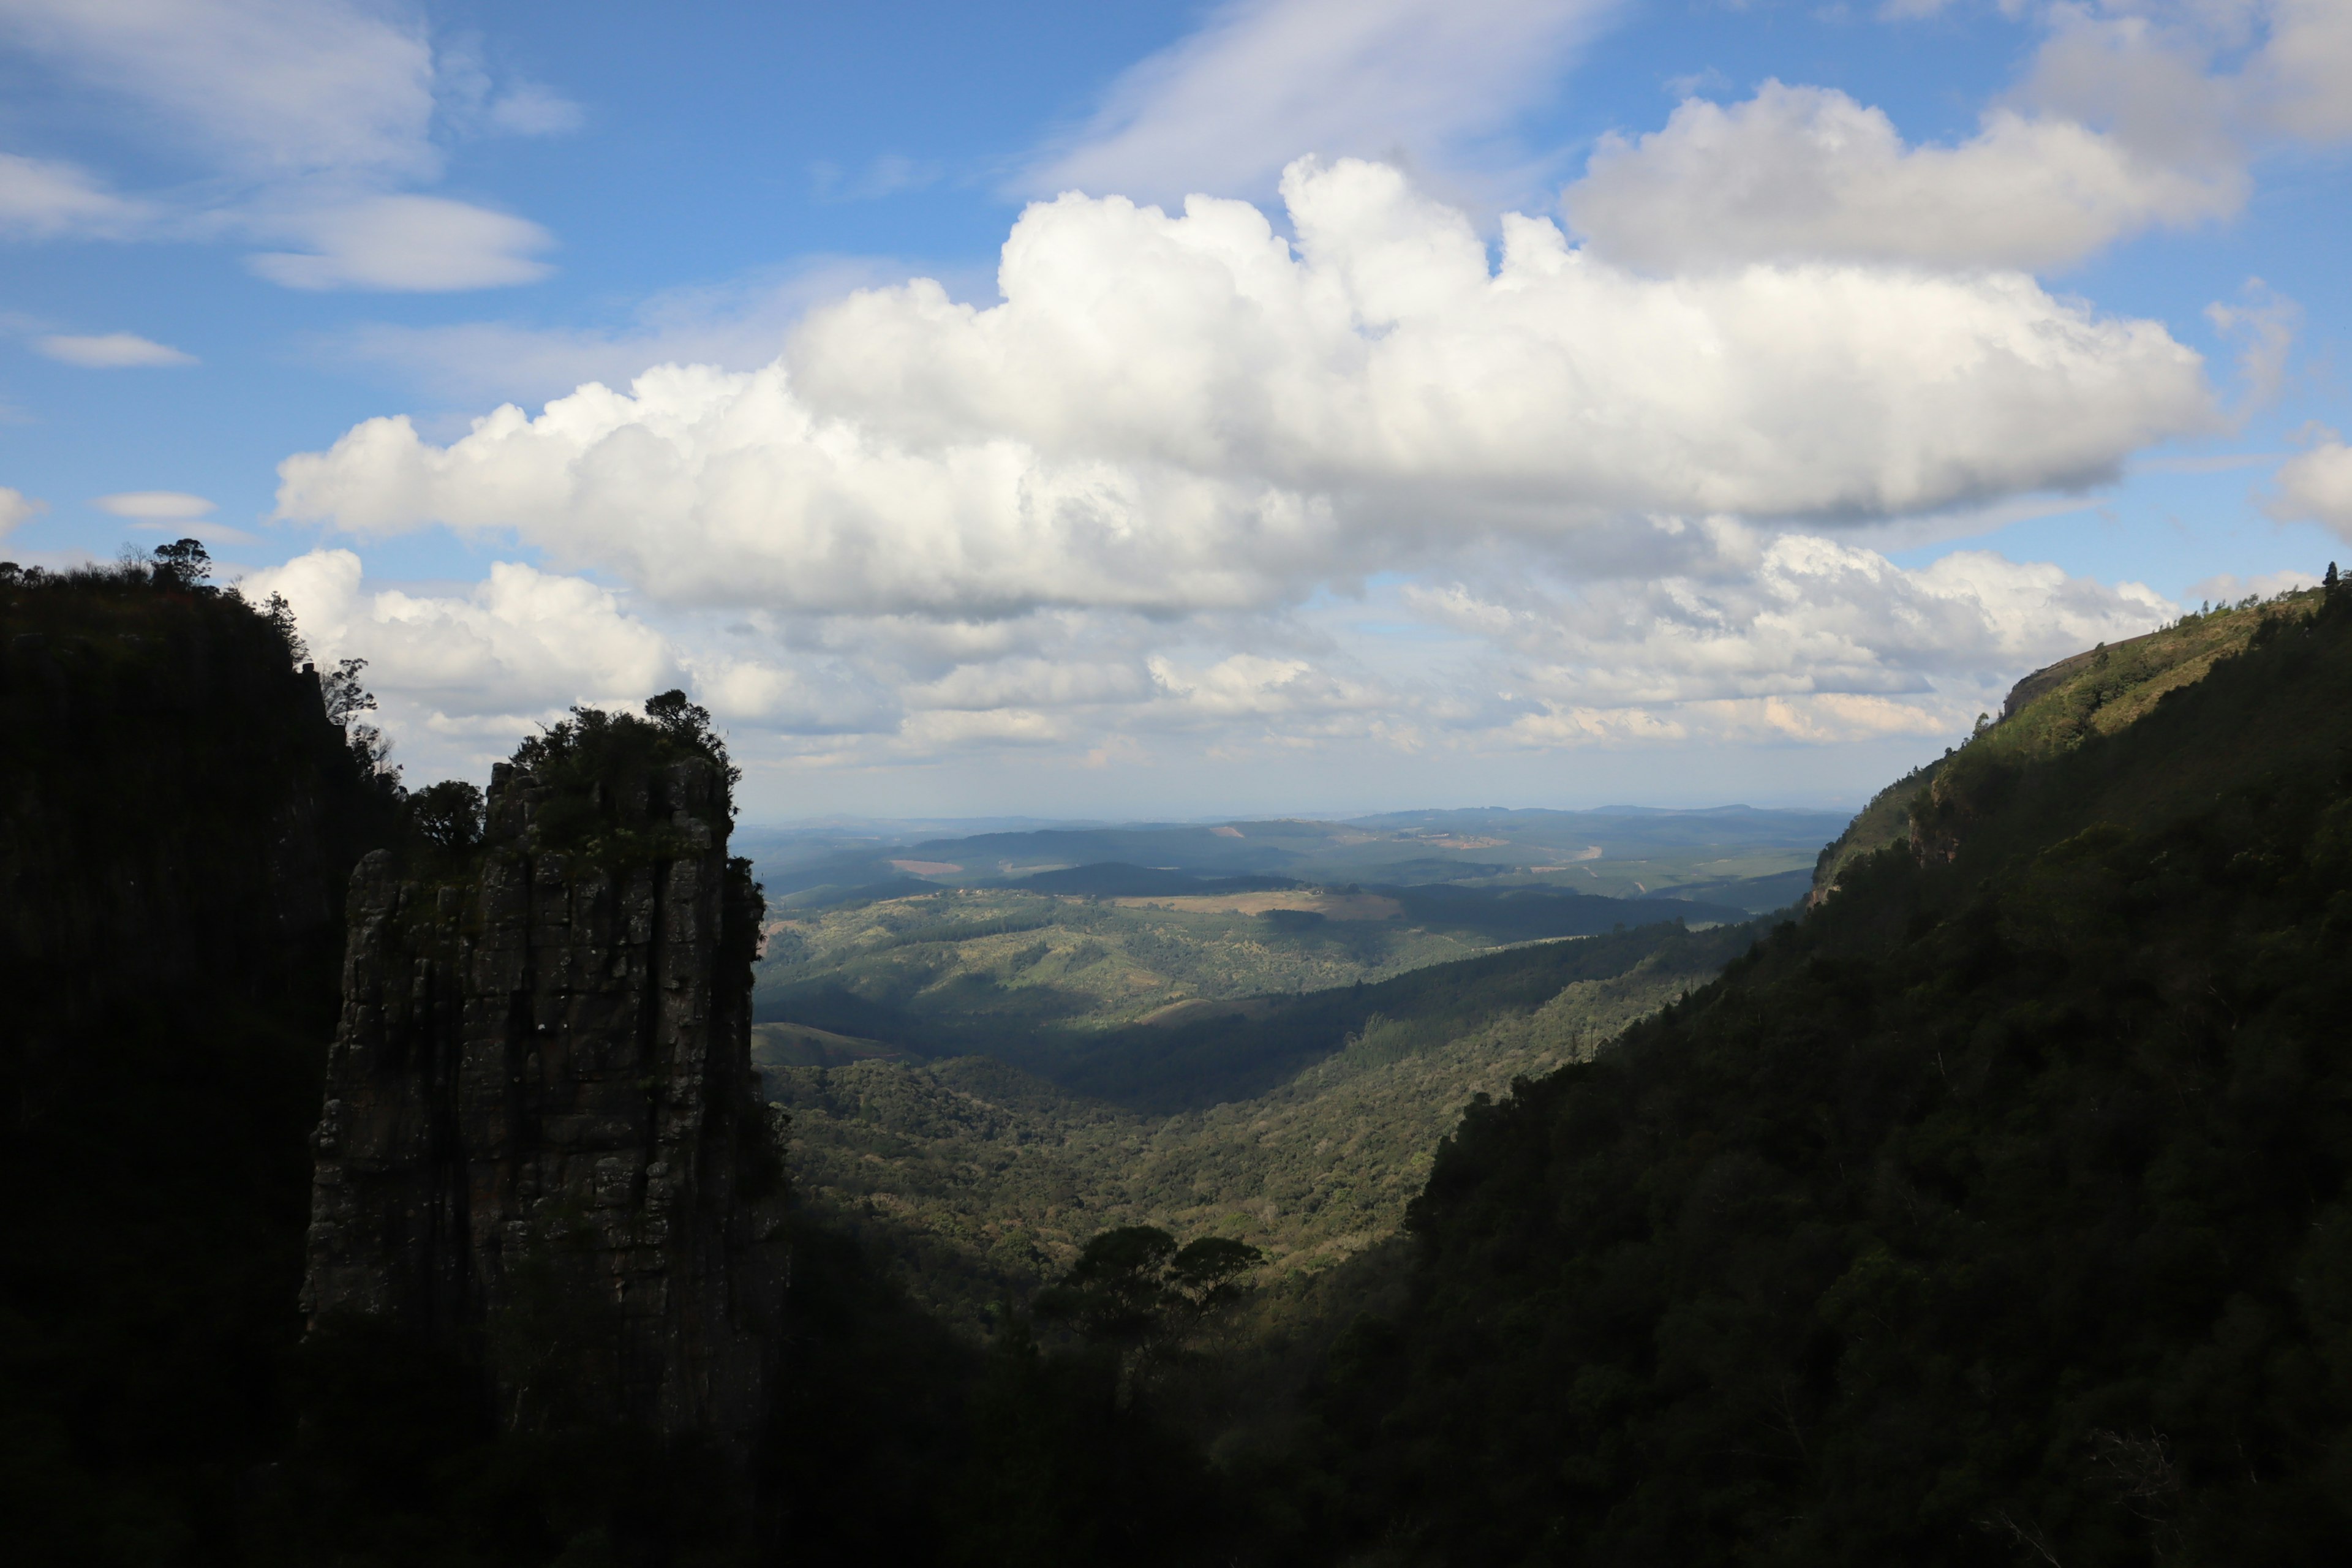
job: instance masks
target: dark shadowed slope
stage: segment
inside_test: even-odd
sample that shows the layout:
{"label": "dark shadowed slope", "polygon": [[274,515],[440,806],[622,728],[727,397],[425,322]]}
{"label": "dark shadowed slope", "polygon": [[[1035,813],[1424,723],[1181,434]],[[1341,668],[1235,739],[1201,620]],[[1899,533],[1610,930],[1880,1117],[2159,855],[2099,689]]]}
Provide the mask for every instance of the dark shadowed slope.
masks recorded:
{"label": "dark shadowed slope", "polygon": [[2352,1536],[2352,599],[2273,608],[2232,656],[2114,729],[2092,724],[2062,747],[1980,740],[1942,766],[1917,841],[1853,858],[1825,905],[1590,1065],[1566,1068],[1472,1116],[1443,1152],[1412,1222],[1422,1249],[1411,1304],[1394,1321],[1362,1323],[1339,1348],[1322,1405],[1341,1539],[1388,1542],[1389,1561],[1457,1563],[2326,1563]]}
{"label": "dark shadowed slope", "polygon": [[389,832],[393,800],[327,715],[286,623],[173,570],[131,567],[61,576],[0,570],[0,1088],[8,1119],[0,1155],[12,1224],[0,1267],[0,1510],[20,1560],[139,1563],[242,1561],[236,1500],[247,1469],[274,1453],[292,1430],[282,1363],[301,1329],[296,1307],[320,1066],[335,1013],[344,879],[360,851]]}

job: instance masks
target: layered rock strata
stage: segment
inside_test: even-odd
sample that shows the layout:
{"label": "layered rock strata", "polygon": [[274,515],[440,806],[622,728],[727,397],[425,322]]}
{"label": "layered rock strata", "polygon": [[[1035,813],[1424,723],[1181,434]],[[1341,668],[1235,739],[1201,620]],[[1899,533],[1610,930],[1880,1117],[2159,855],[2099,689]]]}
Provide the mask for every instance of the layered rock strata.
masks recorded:
{"label": "layered rock strata", "polygon": [[[340,1312],[384,1316],[434,1337],[478,1337],[503,1424],[512,1430],[628,1420],[667,1433],[705,1432],[739,1449],[757,1428],[769,1372],[782,1270],[780,1169],[750,1063],[750,964],[761,910],[745,867],[725,854],[725,784],[710,762],[689,757],[599,785],[584,804],[510,764],[493,774],[484,846],[440,879],[403,875],[391,854],[368,855],[351,885],[342,1018],[330,1054],[317,1158],[305,1305],[314,1325]],[[617,827],[581,847],[549,849],[543,827],[593,809]]]}

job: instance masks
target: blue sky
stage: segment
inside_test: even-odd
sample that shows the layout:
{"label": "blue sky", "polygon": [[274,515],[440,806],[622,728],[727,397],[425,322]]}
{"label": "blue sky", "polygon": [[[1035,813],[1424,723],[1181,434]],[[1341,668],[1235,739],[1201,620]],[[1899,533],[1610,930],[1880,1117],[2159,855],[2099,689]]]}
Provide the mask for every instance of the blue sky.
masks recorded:
{"label": "blue sky", "polygon": [[473,774],[562,708],[683,682],[716,710],[749,763],[751,813],[1192,815],[1467,804],[1851,802],[1953,739],[2019,673],[2196,604],[2313,577],[2352,533],[2352,312],[2341,280],[2352,197],[2352,8],[2336,0],[1900,0],[1887,6],[1567,0],[1261,0],[1221,6],[373,5],[352,0],[0,0],[0,552],[56,565],[193,531],[256,591],[285,591],[322,653],[365,658],[410,779]]}

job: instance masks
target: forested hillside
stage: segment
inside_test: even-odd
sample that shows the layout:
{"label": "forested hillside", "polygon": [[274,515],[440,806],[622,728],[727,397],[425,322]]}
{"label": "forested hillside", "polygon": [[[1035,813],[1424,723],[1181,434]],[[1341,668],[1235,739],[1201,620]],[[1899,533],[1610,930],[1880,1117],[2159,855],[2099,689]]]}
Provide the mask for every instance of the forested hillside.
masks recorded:
{"label": "forested hillside", "polygon": [[1969,744],[1884,788],[1822,853],[1812,881],[1816,897],[1833,888],[1846,865],[1884,847],[1914,838],[1914,805],[1945,788],[1938,781],[1948,763],[1969,771],[2058,755],[2095,736],[2115,734],[2148,713],[2166,695],[2203,679],[2220,660],[2242,653],[2267,625],[2306,618],[2321,608],[2322,595],[2305,592],[2195,612],[2155,632],[2109,647],[2103,644],[2033,673],[2011,689],[1998,724],[1985,715]]}
{"label": "forested hillside", "polygon": [[2352,1526],[2352,597],[2311,595],[2243,616],[2242,649],[2146,700],[2130,722],[2031,733],[2046,710],[2032,700],[1942,765],[1906,841],[1852,858],[1825,903],[1609,1050],[1473,1110],[1441,1152],[1410,1222],[1417,1254],[1407,1305],[1349,1331],[1323,1384],[1318,1459],[1333,1506],[1308,1534],[1397,1563],[2289,1563],[2336,1562]]}
{"label": "forested hillside", "polygon": [[10,1196],[10,1241],[0,1252],[0,1507],[11,1549],[36,1562],[236,1562],[237,1491],[248,1469],[282,1450],[294,1419],[286,1364],[301,1328],[296,1304],[324,1045],[335,1016],[344,882],[360,852],[391,834],[396,801],[365,733],[344,730],[362,699],[348,668],[317,679],[281,605],[256,606],[209,585],[202,550],[183,543],[151,563],[56,574],[0,564],[0,1100],[7,1117],[0,1169]]}
{"label": "forested hillside", "polygon": [[[1381,984],[1349,987],[1107,1037],[1081,1058],[1042,1057],[1032,1072],[992,1058],[867,1059],[831,1067],[766,1062],[767,1092],[793,1117],[793,1179],[810,1210],[875,1246],[918,1300],[970,1328],[984,1328],[1001,1300],[1024,1300],[1105,1228],[1148,1223],[1186,1237],[1217,1235],[1260,1247],[1276,1275],[1329,1267],[1392,1236],[1427,1176],[1432,1151],[1473,1098],[1586,1056],[1628,1024],[1708,979],[1751,940],[1747,927],[1696,933],[1662,926],[1423,969]],[[1037,1074],[1055,1071],[1092,1089],[1085,1094]]]}
{"label": "forested hillside", "polygon": [[1682,900],[1612,899],[1541,887],[1301,885],[1276,879],[1226,879],[1220,884],[1132,866],[1106,865],[1046,875],[1047,888],[950,889],[838,906],[772,920],[757,976],[758,1016],[879,1041],[919,1055],[997,1054],[1030,1066],[1062,1051],[1123,1050],[1151,1037],[1129,1033],[1137,1023],[1166,1021],[1202,1005],[1375,982],[1516,943],[1676,921],[1695,925],[1740,923],[1749,917],[1738,908]]}
{"label": "forested hillside", "polygon": [[[431,1342],[360,1319],[299,1332],[302,1248],[346,879],[362,850],[423,886],[486,847],[480,793],[457,782],[404,796],[364,726],[356,669],[309,670],[286,614],[211,588],[196,547],[66,577],[0,570],[0,923],[13,1241],[0,1273],[0,1500],[20,1554],[89,1563],[1379,1563],[2321,1564],[2352,1528],[2352,594],[2311,594],[2207,616],[2042,671],[1971,742],[1883,795],[1828,856],[1813,906],[1782,923],[1656,923],[1532,943],[1513,939],[1599,901],[1530,884],[1350,887],[1094,866],[1054,882],[804,909],[772,925],[754,1064],[793,1121],[790,1298],[768,1323],[777,1373],[730,1462],[632,1426],[522,1423],[487,1397],[483,1356],[557,1342],[535,1328],[602,1300],[536,1298]],[[526,772],[588,732],[637,735],[704,716],[671,692],[636,717],[580,714],[517,753]],[[556,769],[533,798],[548,823],[593,824],[636,795]],[[638,1196],[585,1171],[538,1215],[557,1229]],[[750,913],[730,943],[678,927],[680,952],[751,986]],[[635,849],[532,838],[595,889]],[[584,1067],[621,1103],[678,1088]],[[572,1022],[564,1048],[602,1048],[629,1030]],[[775,1151],[750,1145],[744,1171],[773,1187]],[[453,941],[471,918],[435,893]]]}

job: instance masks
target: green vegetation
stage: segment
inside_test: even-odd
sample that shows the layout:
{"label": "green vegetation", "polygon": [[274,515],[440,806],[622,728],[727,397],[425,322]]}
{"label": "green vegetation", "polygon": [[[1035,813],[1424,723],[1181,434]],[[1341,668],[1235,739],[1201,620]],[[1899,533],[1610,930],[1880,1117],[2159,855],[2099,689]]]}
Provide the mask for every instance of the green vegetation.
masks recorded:
{"label": "green vegetation", "polygon": [[1040,1055],[1033,1073],[983,1056],[935,1061],[851,1053],[860,1043],[768,1025],[755,1047],[768,1090],[793,1117],[793,1183],[809,1212],[877,1248],[917,1300],[944,1317],[978,1331],[1002,1299],[1024,1300],[1100,1230],[1145,1224],[1188,1236],[1218,1235],[1262,1249],[1279,1274],[1328,1268],[1391,1236],[1426,1176],[1433,1150],[1473,1098],[1584,1056],[1633,1020],[1704,982],[1748,943],[1747,930],[1688,933],[1672,926],[1527,948],[1413,972],[1383,984],[1256,1002],[1241,1011],[1119,1031],[1079,1054]]}
{"label": "green vegetation", "polygon": [[[756,1055],[793,1127],[793,1270],[776,1404],[749,1481],[699,1448],[611,1430],[518,1437],[479,1397],[482,1344],[337,1322],[302,1342],[295,1307],[321,1048],[332,1021],[341,883],[367,847],[453,867],[486,842],[481,793],[454,783],[404,796],[365,717],[360,665],[310,670],[285,614],[209,587],[201,548],[184,541],[149,563],[58,577],[0,566],[0,987],[13,1237],[0,1271],[0,1509],[28,1561],[110,1564],[1381,1563],[2321,1564],[2352,1537],[2352,591],[2234,606],[2042,671],[1967,745],[1883,794],[1820,862],[1822,899],[1791,924],[1643,924],[1562,942],[1512,939],[1568,909],[1540,880],[1612,858],[1533,862],[1528,844],[1595,826],[1439,818],[1197,828],[985,837],[996,876],[1047,874],[1047,851],[1093,849],[1060,884],[953,888],[800,909],[769,925]],[[614,758],[727,762],[704,714],[671,692],[639,717],[580,711],[525,750],[583,804],[540,828],[577,852],[626,857]],[[1715,826],[1622,815],[1692,886],[1743,851]],[[1300,872],[1343,851],[1446,870],[1433,888]],[[1178,881],[1087,889],[1176,858]]]}
{"label": "green vegetation", "polygon": [[[13,1560],[42,1564],[479,1564],[746,1561],[754,1521],[745,1490],[690,1448],[611,1430],[521,1440],[501,1433],[480,1396],[477,1345],[427,1345],[358,1323],[304,1338],[299,1300],[323,1060],[337,1013],[345,884],[363,852],[393,847],[422,868],[475,852],[483,834],[481,792],[456,783],[404,795],[373,729],[359,660],[313,668],[281,602],[258,607],[209,584],[202,547],[184,540],[147,562],[60,574],[0,565],[0,1080],[10,1130],[0,1161],[11,1199],[11,1242],[0,1262],[0,1508]],[[682,697],[666,712],[574,723],[568,742],[590,763],[596,737],[712,754]]]}
{"label": "green vegetation", "polygon": [[2244,651],[2264,626],[2297,622],[2317,613],[2324,596],[2316,590],[2207,610],[2137,638],[2075,655],[2027,677],[2012,690],[1999,724],[1980,717],[1977,733],[1963,746],[1882,790],[1818,858],[1812,885],[1817,897],[1835,888],[1848,865],[1888,845],[1912,841],[1921,810],[1940,816],[1949,785],[1941,781],[1947,773],[1969,773],[2062,754],[2097,736],[2113,735],[2149,713],[2165,696],[2201,680],[2220,661]]}
{"label": "green vegetation", "polygon": [[12,1223],[0,1259],[0,1515],[20,1562],[142,1563],[242,1562],[238,1498],[252,1468],[283,1452],[294,1402],[282,1370],[301,1328],[297,1308],[323,1048],[336,1016],[343,881],[358,854],[396,833],[397,789],[347,687],[336,723],[281,605],[259,607],[208,584],[202,546],[184,540],[150,563],[55,574],[0,563],[0,1089],[8,1130],[0,1155]]}
{"label": "green vegetation", "polygon": [[1404,1305],[1358,1323],[1333,1352],[1298,1485],[1335,1503],[1304,1537],[1400,1563],[2332,1563],[2352,1533],[2352,1060],[2340,1047],[2352,989],[2352,597],[2247,610],[2240,652],[2110,725],[2081,685],[2134,656],[2090,661],[1941,769],[1920,856],[1901,846],[1853,858],[1833,898],[1611,1049],[1475,1110],[1444,1148],[1411,1221],[1417,1253]]}
{"label": "green vegetation", "polygon": [[[755,971],[760,1018],[808,1024],[850,1036],[885,1039],[931,1055],[1014,1047],[1042,1028],[1086,1030],[1134,1023],[1172,1005],[1347,985],[1465,956],[1493,944],[1475,933],[1406,927],[1372,900],[1265,894],[1211,900],[1118,900],[975,889],[840,908],[770,923],[768,954]],[[1279,902],[1301,913],[1333,911],[1318,921],[1286,924],[1257,912]]]}
{"label": "green vegetation", "polygon": [[[713,832],[726,833],[731,820],[730,788],[740,777],[719,736],[710,730],[709,710],[688,701],[684,691],[672,689],[646,700],[645,716],[574,706],[568,718],[522,741],[510,765],[530,774],[544,799],[532,823],[537,848],[565,849],[619,863],[674,853],[687,825],[660,822],[642,827],[647,806],[643,795],[654,772],[689,759],[709,763],[727,788],[701,791],[698,804],[678,805],[676,814]],[[631,786],[640,794],[635,800],[622,798]]]}
{"label": "green vegetation", "polygon": [[1133,1026],[1183,1017],[1204,1005],[1373,983],[1515,942],[1686,917],[1693,923],[1738,921],[1735,909],[1663,900],[1615,900],[1530,889],[1377,888],[1267,887],[1211,894],[1118,897],[997,889],[957,889],[803,912],[768,924],[766,954],[756,970],[758,1016],[930,1056],[991,1053],[1055,1075],[1039,1063],[1061,1051],[1106,1057],[1147,1046]]}

